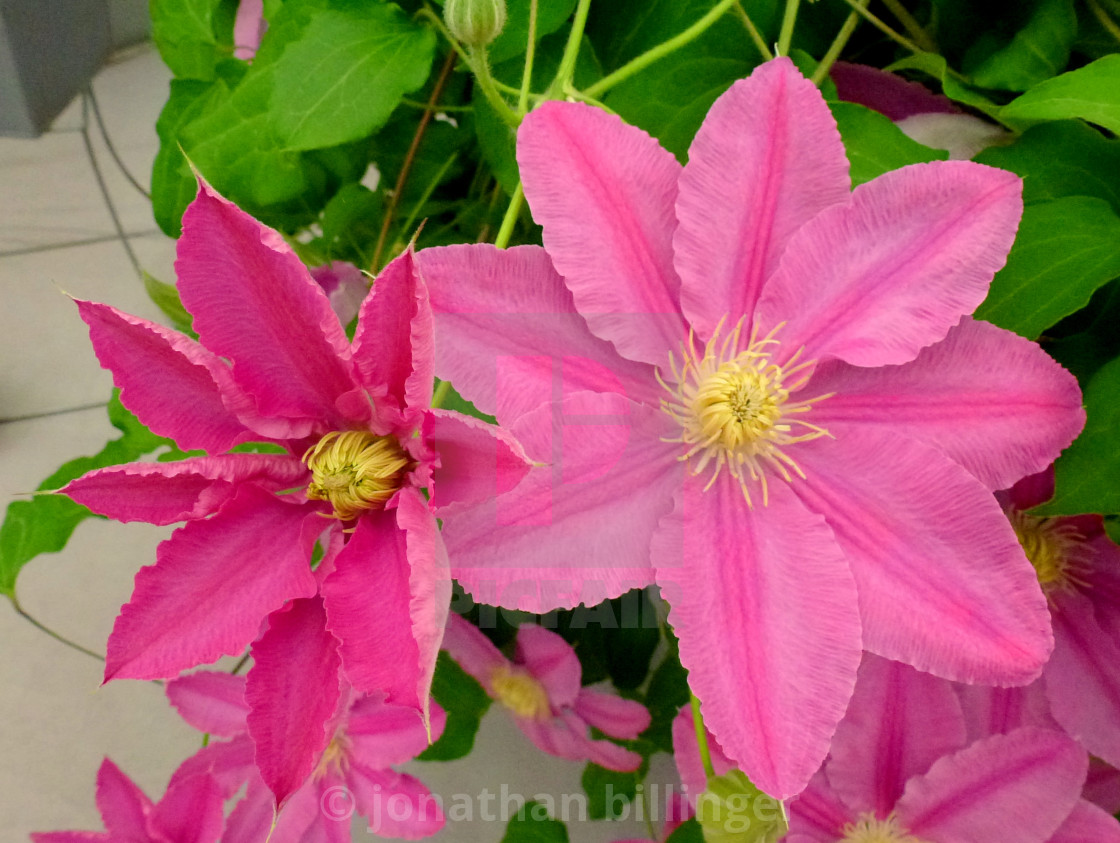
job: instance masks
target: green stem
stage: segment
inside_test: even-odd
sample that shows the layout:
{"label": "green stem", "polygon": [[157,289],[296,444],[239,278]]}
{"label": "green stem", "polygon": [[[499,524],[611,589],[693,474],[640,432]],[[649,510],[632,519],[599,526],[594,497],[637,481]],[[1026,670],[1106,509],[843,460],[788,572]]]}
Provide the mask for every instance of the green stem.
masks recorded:
{"label": "green stem", "polygon": [[525,62],[521,86],[518,99],[518,114],[524,116],[528,111],[528,105],[535,54],[536,29],[538,5],[538,0],[530,0],[528,36],[525,58]]}
{"label": "green stem", "polygon": [[36,628],[62,644],[86,655],[103,662],[104,656],[77,643],[50,628],[25,611],[13,593],[10,597],[13,607],[16,613]]}
{"label": "green stem", "polygon": [[1120,26],[1110,17],[1105,9],[1095,0],[1087,0],[1087,5],[1101,24],[1103,28],[1107,31],[1120,43]]}
{"label": "green stem", "polygon": [[736,4],[739,0],[721,0],[713,8],[695,23],[684,31],[647,51],[589,87],[582,93],[589,97],[597,97],[614,86],[695,39],[705,31],[729,9]]}
{"label": "green stem", "polygon": [[562,92],[573,80],[575,68],[590,6],[590,0],[579,0],[569,37],[556,75],[549,89],[550,98],[562,99]]}
{"label": "green stem", "polygon": [[439,409],[446,398],[451,388],[451,381],[440,381],[435,389],[429,406],[434,409]]}
{"label": "green stem", "polygon": [[[829,72],[853,33],[859,21],[859,14],[854,10],[848,16],[831,45],[811,77],[811,81],[818,87],[827,79]],[[857,0],[860,7],[865,8],[870,0]]]}
{"label": "green stem", "polygon": [[519,126],[521,117],[510,108],[508,104],[498,91],[489,66],[489,62],[485,48],[471,49],[470,54],[471,58],[470,65],[480,89],[489,103],[495,110],[504,122],[514,128]]}
{"label": "green stem", "polygon": [[453,49],[466,64],[470,65],[470,57],[458,41],[447,28],[441,16],[425,5],[417,12],[417,16],[427,17],[436,27],[448,42]]}
{"label": "green stem", "polygon": [[778,41],[775,51],[777,55],[784,56],[788,56],[794,28],[799,7],[799,0],[787,0],[784,13]]}
{"label": "green stem", "polygon": [[706,777],[709,781],[715,777],[706,731],[700,709],[700,702],[696,696],[690,693],[691,707],[698,746]]}
{"label": "green stem", "polygon": [[755,46],[759,51],[765,61],[771,60],[773,55],[761,33],[751,19],[742,4],[738,1],[733,5]]}
{"label": "green stem", "polygon": [[504,249],[508,246],[524,200],[524,194],[520,180],[507,208],[494,243],[495,247]]}
{"label": "green stem", "polygon": [[854,0],[844,0],[853,10],[890,38],[908,50],[914,53],[926,52],[920,47],[892,28],[876,16],[862,7]]}
{"label": "green stem", "polygon": [[937,48],[931,36],[918,22],[899,0],[883,0],[884,4],[904,27],[916,44],[920,46],[922,50],[929,52],[936,52]]}
{"label": "green stem", "polygon": [[421,209],[428,200],[458,156],[458,152],[453,152],[440,168],[421,194],[401,228],[402,233],[410,231]]}

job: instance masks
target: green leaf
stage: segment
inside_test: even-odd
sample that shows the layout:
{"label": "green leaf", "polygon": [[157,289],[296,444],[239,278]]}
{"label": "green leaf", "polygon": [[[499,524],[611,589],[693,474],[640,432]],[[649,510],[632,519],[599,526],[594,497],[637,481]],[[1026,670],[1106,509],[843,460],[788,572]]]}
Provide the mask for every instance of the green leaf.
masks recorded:
{"label": "green leaf", "polygon": [[1026,206],[1017,237],[1005,267],[995,277],[988,296],[977,310],[975,316],[1034,339],[1063,317],[1082,308],[1096,289],[1120,275],[1120,219],[1106,201],[1092,197],[1072,196]]}
{"label": "green leaf", "polygon": [[1093,513],[1104,514],[1120,513],[1120,438],[1120,358],[1115,358],[1096,372],[1084,393],[1087,421],[1083,432],[1055,463],[1056,494],[1052,500],[1032,511],[1040,515],[1072,515]]}
{"label": "green leaf", "polygon": [[941,85],[944,95],[957,102],[968,105],[990,116],[997,114],[1001,107],[984,94],[975,90],[952,74],[944,57],[936,54],[920,52],[894,63],[884,69],[893,72],[900,70],[918,70],[935,78]]}
{"label": "green leaf", "polygon": [[566,827],[563,823],[552,818],[547,806],[539,802],[529,801],[509,820],[506,831],[499,843],[568,843],[569,839]]}
{"label": "green leaf", "polygon": [[1065,120],[1040,124],[1027,130],[1010,146],[989,148],[974,157],[975,161],[1014,172],[1024,178],[1024,200],[1029,203],[1076,195],[1093,196],[1110,202],[1115,210],[1120,214],[1120,140],[1106,138],[1098,131],[1077,120]]}
{"label": "green leaf", "polygon": [[1069,62],[1070,50],[1076,38],[1078,23],[1072,0],[1041,0],[1034,8],[1024,27],[1017,31],[1007,46],[986,55],[980,63],[968,69],[973,82],[981,87],[1014,91],[1023,91],[1061,72]]}
{"label": "green leaf", "polygon": [[709,779],[706,790],[697,800],[696,815],[702,830],[705,843],[774,843],[785,834],[788,826],[784,818],[781,803],[763,793],[739,770],[733,770],[726,774]]}
{"label": "green leaf", "polygon": [[667,838],[666,843],[705,843],[703,833],[701,827],[694,817],[683,823]]}
{"label": "green leaf", "polygon": [[[488,51],[490,62],[497,64],[526,53],[528,39],[530,0],[507,0],[507,21],[501,33],[489,46]],[[568,20],[576,6],[577,0],[538,0],[536,28],[536,41],[556,31]]]}
{"label": "green leaf", "polygon": [[1041,83],[1006,105],[998,112],[999,119],[1014,128],[1023,129],[1041,121],[1080,118],[1099,125],[1115,133],[1120,133],[1120,54],[1114,54]]}
{"label": "green leaf", "polygon": [[638,784],[645,778],[647,765],[644,761],[639,770],[630,772],[621,772],[605,769],[593,763],[588,763],[581,777],[581,784],[588,797],[588,816],[595,820],[625,818],[629,813],[629,806],[636,796]]}
{"label": "green leaf", "polygon": [[350,4],[318,12],[300,36],[286,47],[273,66],[274,84],[271,92],[270,115],[279,141],[286,149],[303,150],[333,146],[364,137],[386,122],[402,95],[422,86],[430,71],[435,45],[435,33],[410,21],[392,4]]}
{"label": "green leaf", "polygon": [[[449,386],[448,391],[440,405],[442,409],[452,410],[481,420],[491,424],[496,424],[495,417],[482,412],[472,403],[461,396],[453,386]],[[443,383],[436,379],[436,389]]]}
{"label": "green leaf", "polygon": [[219,60],[232,55],[232,44],[220,45],[215,34],[215,14],[223,0],[150,0],[152,36],[163,59],[176,77],[205,80],[213,79],[215,66]]}
{"label": "green leaf", "polygon": [[640,737],[649,741],[662,751],[673,753],[672,724],[682,706],[689,702],[690,694],[686,672],[679,660],[676,641],[670,634],[669,648],[657,669],[653,672],[646,690],[645,703],[651,714],[651,724]]}
{"label": "green leaf", "polygon": [[476,680],[468,674],[444,651],[440,651],[432,684],[432,695],[448,714],[444,734],[417,757],[422,761],[448,761],[464,757],[471,752],[476,734],[482,717],[489,708],[491,700]]}
{"label": "green leaf", "polygon": [[185,333],[191,333],[192,317],[182,304],[176,286],[160,281],[144,270],[142,276],[145,289],[149,297],[171,321],[176,328]]}
{"label": "green leaf", "polygon": [[382,196],[357,183],[352,183],[343,186],[324,208],[320,221],[322,232],[322,243],[331,259],[348,259],[361,267],[367,267],[372,259],[372,244],[376,242],[384,209]]}
{"label": "green leaf", "polygon": [[[88,509],[61,495],[35,495],[31,500],[17,500],[9,504],[0,532],[0,592],[14,599],[16,582],[21,569],[39,554],[59,551],[63,548],[77,525],[93,514]],[[123,435],[111,441],[95,456],[77,458],[66,462],[40,484],[39,491],[58,489],[70,481],[96,468],[133,461],[163,446],[175,447],[170,441],[154,435],[123,407],[115,393],[107,408],[110,421]]]}
{"label": "green leaf", "polygon": [[927,147],[909,138],[888,118],[861,105],[844,102],[832,102],[829,106],[837,122],[850,164],[850,173],[853,186],[861,184],[889,171],[909,164],[948,159],[948,152]]}

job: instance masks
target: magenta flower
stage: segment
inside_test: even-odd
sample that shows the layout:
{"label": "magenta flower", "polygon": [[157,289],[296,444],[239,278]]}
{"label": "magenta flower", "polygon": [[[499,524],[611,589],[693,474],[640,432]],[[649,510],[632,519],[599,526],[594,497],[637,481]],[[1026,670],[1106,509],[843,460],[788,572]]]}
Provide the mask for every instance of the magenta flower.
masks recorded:
{"label": "magenta flower", "polygon": [[131,843],[216,843],[223,827],[222,795],[216,782],[207,775],[186,776],[170,784],[164,797],[155,804],[114,764],[106,757],[98,771],[96,798],[106,832],[68,831],[31,833],[32,843],[86,843],[127,841]]}
{"label": "magenta flower", "polygon": [[988,843],[995,840],[1067,843],[1120,841],[1120,823],[1081,796],[1089,761],[1085,751],[1063,733],[1025,726],[968,743],[966,721],[951,683],[869,654],[862,665],[849,710],[837,729],[828,760],[803,793],[791,802],[788,843]]}
{"label": "magenta flower", "polygon": [[[77,302],[99,358],[121,390],[121,401],[154,431],[207,454],[177,462],[138,463],[93,471],[63,490],[96,512],[123,521],[188,522],[159,547],[156,564],[139,571],[132,600],[123,607],[108,642],[105,679],[171,677],[188,668],[244,651],[269,617],[268,630],[255,647],[249,697],[256,713],[249,726],[259,746],[272,741],[286,769],[261,769],[280,801],[303,781],[328,739],[323,727],[338,700],[337,664],[359,693],[386,693],[389,702],[413,707],[427,718],[428,693],[450,597],[450,575],[434,512],[453,501],[464,507],[498,492],[499,475],[512,486],[526,469],[519,447],[493,427],[456,413],[432,409],[432,327],[426,290],[415,274],[410,250],[386,266],[360,310],[354,341],[350,344],[322,289],[280,237],[204,186],[184,216],[177,263],[178,287],[201,343],[102,304]],[[280,453],[230,453],[239,443],[271,442]]]}
{"label": "magenta flower", "polygon": [[438,321],[437,370],[475,404],[511,428],[540,467],[484,517],[447,512],[443,524],[456,578],[483,602],[536,612],[600,600],[657,580],[707,724],[740,768],[765,792],[782,799],[799,791],[819,766],[851,692],[862,647],[956,680],[1022,684],[1037,676],[1052,644],[1045,601],[1010,527],[989,492],[1041,467],[1074,437],[1084,421],[1077,382],[1032,343],[966,316],[980,303],[1012,242],[1021,210],[1019,178],[965,161],[904,167],[850,191],[844,150],[827,106],[788,59],[777,59],[736,84],[713,105],[682,167],[649,136],[606,113],[580,104],[545,103],[519,129],[518,156],[528,201],[544,232],[544,247],[451,246],[417,254]]}
{"label": "magenta flower", "polygon": [[633,772],[640,765],[642,756],[609,741],[590,738],[590,727],[594,727],[609,737],[634,740],[650,723],[649,711],[639,703],[597,689],[581,686],[582,669],[573,648],[558,634],[533,624],[522,624],[517,631],[515,659],[509,661],[487,637],[468,621],[453,613],[449,617],[443,646],[461,667],[478,681],[490,697],[503,705],[521,730],[538,748],[551,755],[574,761],[588,760],[608,769]]}
{"label": "magenta flower", "polygon": [[[392,838],[417,839],[432,835],[445,825],[441,804],[419,780],[392,768],[415,758],[428,744],[428,735],[413,710],[386,704],[378,697],[347,695],[329,725],[330,740],[307,781],[292,794],[277,818],[275,830],[269,835],[274,816],[272,796],[253,763],[254,747],[246,722],[252,715],[245,699],[245,678],[214,671],[201,671],[174,679],[166,688],[169,700],[187,722],[204,733],[229,740],[213,741],[181,765],[171,782],[206,775],[219,782],[225,799],[248,787],[229,817],[221,843],[300,843],[307,841],[350,841],[350,816],[356,812],[367,819],[372,833]],[[438,738],[445,726],[445,713],[435,702],[432,706],[432,738]]]}

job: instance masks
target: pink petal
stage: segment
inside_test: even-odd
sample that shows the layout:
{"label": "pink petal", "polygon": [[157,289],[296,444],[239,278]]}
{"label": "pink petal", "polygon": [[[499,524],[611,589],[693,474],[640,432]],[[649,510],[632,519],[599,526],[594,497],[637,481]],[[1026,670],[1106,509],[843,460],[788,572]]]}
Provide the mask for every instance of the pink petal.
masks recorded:
{"label": "pink petal", "polygon": [[257,843],[267,839],[275,816],[273,796],[258,775],[249,784],[246,794],[237,804],[228,817],[226,829],[220,843]]}
{"label": "pink petal", "polygon": [[96,801],[107,831],[114,837],[148,839],[148,818],[154,806],[140,788],[109,759],[105,758],[100,766],[97,777]]}
{"label": "pink petal", "polygon": [[[1035,344],[989,324],[967,319],[951,330],[944,341],[923,349],[915,360],[904,365],[862,369],[836,360],[822,363],[805,389],[807,395],[836,393],[813,407],[812,421],[842,440],[851,424],[885,426],[932,445],[969,470],[991,489],[1005,488],[1024,475],[1042,470],[1075,438],[1085,421],[1077,381]],[[993,360],[1000,361],[998,374],[992,371]]]}
{"label": "pink petal", "polygon": [[431,836],[444,827],[445,819],[439,802],[425,785],[412,776],[388,771],[370,769],[362,764],[355,764],[351,769],[347,781],[360,814],[367,819],[371,831],[379,836],[397,839],[411,840]]}
{"label": "pink petal", "polygon": [[371,294],[366,297],[360,310],[353,346],[354,360],[368,391],[387,386],[389,399],[400,412],[410,408],[424,409],[431,405],[433,372],[433,340],[432,317],[427,291],[414,266],[413,252],[410,247],[382,269],[375,280]]}
{"label": "pink petal", "polygon": [[673,240],[681,286],[682,309],[703,339],[710,338],[720,320],[752,315],[763,285],[773,273],[792,234],[825,207],[849,200],[848,162],[836,124],[815,85],[803,77],[787,57],[759,65],[748,79],[738,81],[714,103],[689,149],[689,160],[680,178],[676,210],[680,223]]}
{"label": "pink petal", "polygon": [[535,624],[526,623],[520,626],[517,633],[515,661],[525,667],[535,680],[540,682],[547,694],[550,703],[554,709],[573,706],[581,688],[582,667],[571,645],[558,634]]}
{"label": "pink petal", "polygon": [[1024,684],[1037,676],[1052,647],[1048,611],[1036,578],[995,498],[974,478],[934,448],[878,428],[853,428],[836,441],[822,438],[790,448],[807,479],[794,478],[793,489],[811,511],[824,515],[850,563],[857,585],[866,649],[953,680],[997,684]]}
{"label": "pink petal", "polygon": [[430,489],[432,506],[437,509],[451,503],[475,504],[512,489],[522,480],[529,469],[530,462],[519,443],[503,429],[457,412],[436,409],[428,412],[424,431],[438,454],[439,466],[434,470]]}
{"label": "pink petal", "polygon": [[823,770],[817,773],[802,792],[791,801],[789,807],[790,830],[787,838],[783,838],[783,843],[834,843],[844,835],[844,827],[855,820],[855,812],[845,805],[829,787]]}
{"label": "pink petal", "polygon": [[495,669],[511,664],[490,640],[473,624],[459,615],[450,612],[447,622],[442,646],[462,669],[478,681],[490,695],[495,696],[491,684],[491,677]]}
{"label": "pink petal", "polygon": [[677,348],[687,331],[679,312],[679,282],[672,264],[671,236],[676,224],[673,208],[681,165],[648,134],[601,110],[581,104],[544,103],[524,119],[518,134],[517,155],[526,194],[535,219],[544,227],[544,246],[572,292],[577,306],[595,335],[611,341],[625,358],[663,365],[668,351]]}
{"label": "pink petal", "polygon": [[324,423],[340,430],[350,422],[337,411],[335,401],[355,387],[347,338],[324,293],[279,234],[251,218],[201,182],[198,196],[185,212],[176,268],[183,305],[194,315],[194,327],[207,349],[232,361],[235,381],[255,398],[262,414],[302,422],[304,436]]}
{"label": "pink petal", "polygon": [[879,112],[894,122],[916,114],[940,113],[959,114],[960,110],[946,96],[936,95],[923,85],[871,66],[839,61],[832,66],[830,77],[837,87],[838,96],[841,100],[860,104]]}
{"label": "pink petal", "polygon": [[611,344],[593,335],[545,251],[533,245],[499,250],[487,244],[453,246],[422,250],[416,260],[429,287],[438,328],[435,369],[440,377],[453,381],[459,393],[506,425],[540,404],[553,399],[553,383],[559,381],[563,393],[574,391],[618,392],[639,403],[658,405],[661,393],[650,366],[620,357]]}
{"label": "pink petal", "polygon": [[806,511],[782,483],[771,483],[768,507],[749,508],[738,483],[725,471],[706,492],[704,478],[689,477],[673,519],[665,519],[652,548],[658,583],[671,608],[669,618],[679,638],[681,663],[689,670],[689,685],[702,704],[703,719],[726,753],[756,786],[779,800],[800,792],[824,759],[830,739],[851,694],[860,657],[860,631],[855,588],[846,563],[822,518]]}
{"label": "pink petal", "polygon": [[249,399],[237,387],[227,364],[188,337],[157,324],[125,314],[106,305],[77,300],[80,315],[89,327],[94,349],[102,366],[113,373],[114,384],[121,389],[121,402],[156,434],[172,438],[184,450],[201,449],[211,453],[222,453],[234,445],[255,438],[231,408],[249,406]]}
{"label": "pink petal", "polygon": [[371,695],[360,700],[351,707],[346,727],[346,737],[351,743],[351,757],[370,769],[381,769],[411,761],[442,735],[446,722],[446,712],[435,702],[430,703],[431,733],[430,737],[415,709],[403,706],[388,705]]}
{"label": "pink petal", "polygon": [[943,338],[963,315],[971,313],[985,297],[994,273],[1003,266],[1021,216],[1021,180],[1012,173],[963,161],[942,161],[903,167],[856,188],[849,203],[828,208],[803,226],[790,240],[781,264],[759,300],[759,320],[766,330],[786,322],[778,337],[789,354],[805,345],[807,358],[836,357],[858,366],[908,363],[923,348]]}
{"label": "pink petal", "polygon": [[[238,793],[247,781],[260,781],[254,757],[255,747],[246,730],[230,741],[213,740],[181,764],[172,775],[169,787],[204,774],[214,779],[226,800]],[[271,795],[268,799],[271,821]]]}
{"label": "pink petal", "polygon": [[139,570],[132,600],[122,608],[108,642],[105,678],[166,678],[197,665],[216,661],[220,656],[241,653],[257,634],[263,617],[294,597],[309,597],[317,591],[309,565],[311,545],[322,526],[321,516],[250,486],[243,486],[222,512],[209,520],[192,522],[177,531],[157,549],[157,564]]}
{"label": "pink petal", "polygon": [[1087,597],[1071,591],[1055,595],[1053,616],[1055,643],[1054,654],[1044,670],[1044,684],[1054,717],[1066,732],[1094,755],[1115,766],[1120,765],[1120,644],[1097,624],[1093,605]]}
{"label": "pink petal", "polygon": [[579,717],[608,736],[619,739],[634,740],[650,725],[650,712],[645,706],[636,701],[623,698],[614,693],[585,687],[580,690],[573,709]]}
{"label": "pink petal", "polygon": [[188,724],[200,731],[221,737],[231,737],[246,732],[246,718],[249,708],[245,700],[245,678],[218,671],[204,670],[178,677],[167,684],[165,692],[171,704]]}
{"label": "pink petal", "polygon": [[604,740],[596,740],[589,737],[587,724],[569,710],[545,721],[519,717],[514,717],[515,723],[534,745],[548,754],[571,761],[590,761],[607,769],[623,772],[630,772],[638,769],[642,761],[641,755]]}
{"label": "pink petal", "polygon": [[336,570],[322,585],[331,630],[341,639],[340,651],[347,678],[359,692],[368,693],[384,692],[388,702],[413,707],[427,721],[430,686],[450,600],[450,584],[445,553],[433,518],[421,496],[413,488],[401,490],[398,509],[364,517],[336,562]]}
{"label": "pink petal", "polygon": [[267,631],[252,646],[254,665],[247,676],[246,701],[251,709],[247,719],[249,731],[256,746],[256,762],[279,807],[300,787],[314,768],[330,739],[326,726],[336,709],[340,697],[338,641],[326,628],[326,617],[320,597],[294,600],[287,608],[270,614]]}
{"label": "pink petal", "polygon": [[215,843],[221,834],[224,825],[223,798],[214,780],[207,776],[199,776],[172,786],[152,812],[150,823],[155,839],[165,839],[174,843]]}
{"label": "pink petal", "polygon": [[667,415],[656,409],[632,404],[616,394],[574,393],[562,402],[546,405],[522,416],[510,430],[533,459],[551,464],[532,469],[516,489],[462,513],[453,507],[440,512],[449,553],[456,563],[451,573],[479,602],[535,612],[584,604],[590,606],[652,582],[648,543],[660,517],[672,509],[671,497],[683,474],[672,447],[659,440],[666,432]]}
{"label": "pink petal", "polygon": [[310,779],[292,795],[278,816],[275,827],[270,835],[264,838],[265,843],[351,843],[349,822],[340,821],[333,815],[324,810],[324,805],[330,805],[329,788],[342,789],[344,799],[352,804],[352,800],[341,779],[332,772],[327,772],[323,778]]}
{"label": "pink petal", "polygon": [[1025,726],[1062,731],[1050,712],[1050,707],[1043,690],[1043,683],[1041,679],[1022,687],[1000,688],[983,685],[957,685],[956,689],[963,711],[970,741],[996,734],[1004,734]]}
{"label": "pink petal", "polygon": [[1120,843],[1120,824],[1117,819],[1092,803],[1082,800],[1075,805],[1073,810],[1055,833],[1049,838],[1048,843]]}
{"label": "pink petal", "polygon": [[60,491],[97,513],[124,522],[138,521],[162,525],[204,518],[218,511],[235,495],[242,484],[250,484],[268,491],[280,491],[306,483],[308,471],[301,461],[291,456],[259,454],[227,454],[213,457],[202,457],[170,462],[134,463],[94,470],[70,483]]}
{"label": "pink petal", "polygon": [[1111,815],[1120,812],[1120,771],[1097,758],[1090,758],[1090,766],[1082,796],[1098,805]]}
{"label": "pink petal", "polygon": [[838,727],[831,748],[831,757],[825,768],[827,778],[834,792],[853,810],[860,813],[870,811],[881,817],[890,813],[911,777],[925,773],[938,758],[963,748],[966,743],[965,723],[961,708],[951,684],[903,664],[883,659],[868,653],[864,657],[847,714]]}
{"label": "pink petal", "polygon": [[251,60],[255,54],[267,25],[263,18],[263,0],[240,0],[235,19],[233,32],[234,46],[234,57],[243,60]]}
{"label": "pink petal", "polygon": [[[683,788],[687,794],[690,804],[694,805],[698,796],[707,788],[707,774],[702,762],[691,704],[685,704],[674,719],[672,729],[673,756]],[[721,776],[735,768],[735,764],[727,758],[715,737],[705,728],[710,758],[715,776]]]}
{"label": "pink petal", "polygon": [[1059,733],[1023,728],[1008,735],[998,735],[980,741],[935,763],[925,775],[911,779],[895,810],[903,826],[915,837],[930,841],[949,840],[965,843],[988,843],[995,840],[1014,840],[1018,843],[1042,843],[1061,825],[1078,801],[1087,766],[1087,755],[1072,741]]}

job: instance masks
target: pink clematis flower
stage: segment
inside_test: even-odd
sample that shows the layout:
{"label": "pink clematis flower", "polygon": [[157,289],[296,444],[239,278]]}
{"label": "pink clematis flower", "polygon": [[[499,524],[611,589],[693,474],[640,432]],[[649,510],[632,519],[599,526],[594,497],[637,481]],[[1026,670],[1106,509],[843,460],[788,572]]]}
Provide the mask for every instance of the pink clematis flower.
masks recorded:
{"label": "pink clematis flower", "polygon": [[640,765],[642,756],[609,741],[590,738],[590,726],[611,737],[634,740],[650,723],[649,711],[639,703],[603,691],[581,686],[581,665],[572,647],[558,634],[533,624],[522,624],[517,631],[515,659],[511,662],[470,622],[453,613],[449,617],[443,646],[462,668],[479,682],[490,697],[504,705],[521,731],[542,751],[561,758],[576,761],[588,760],[608,769],[633,772]]}
{"label": "pink clematis flower", "polygon": [[173,780],[163,798],[155,804],[107,757],[98,771],[96,801],[105,826],[106,832],[66,831],[31,833],[32,843],[86,843],[127,841],[131,843],[216,843],[223,828],[222,795],[216,782],[207,775],[182,776],[179,781]]}
{"label": "pink clematis flower", "polygon": [[1120,823],[1081,796],[1089,761],[1085,751],[1061,732],[1026,726],[969,742],[967,721],[951,683],[869,654],[863,663],[847,715],[837,729],[829,758],[804,792],[791,803],[788,843],[989,843],[994,840],[1036,841],[1040,843],[1108,843],[1120,840]]}
{"label": "pink clematis flower", "polygon": [[[419,780],[392,768],[411,760],[428,746],[428,735],[416,715],[407,708],[385,704],[380,698],[347,694],[329,725],[331,738],[308,780],[294,792],[277,818],[275,828],[269,836],[274,817],[272,796],[253,763],[254,746],[247,730],[251,712],[245,698],[245,678],[214,671],[201,671],[179,677],[167,685],[168,699],[190,725],[212,736],[229,740],[212,741],[178,768],[171,783],[207,775],[219,783],[226,800],[248,787],[228,819],[221,843],[298,843],[311,840],[338,843],[350,841],[350,817],[355,812],[367,819],[372,833],[392,838],[417,839],[435,834],[445,824],[441,804]],[[432,732],[435,739],[442,733],[446,718],[438,704],[432,705]]]}
{"label": "pink clematis flower", "polygon": [[[434,513],[453,500],[464,506],[495,494],[502,471],[512,485],[527,468],[516,444],[495,428],[456,413],[432,409],[432,327],[427,294],[408,251],[388,265],[363,303],[351,345],[324,292],[276,231],[265,227],[203,185],[185,215],[177,260],[178,288],[201,342],[101,304],[78,301],[96,352],[121,391],[121,401],[155,432],[208,454],[175,462],[129,464],[94,471],[70,483],[63,491],[95,512],[123,521],[188,522],[159,547],[156,564],[139,571],[132,600],[123,607],[108,642],[105,679],[173,677],[185,669],[242,651],[259,636],[249,679],[250,729],[259,746],[262,773],[281,803],[306,777],[329,737],[324,728],[340,695],[337,667],[360,693],[386,693],[389,702],[414,707],[426,721],[429,690],[449,602],[450,576]],[[269,441],[279,453],[230,453],[239,443]]]}
{"label": "pink clematis flower", "polygon": [[1031,342],[969,317],[1007,256],[1021,211],[1019,178],[965,161],[905,167],[852,190],[836,124],[816,89],[784,57],[763,65],[716,100],[682,166],[647,134],[581,103],[546,103],[529,115],[518,133],[518,158],[528,199],[546,247],[447,246],[417,254],[438,321],[437,372],[512,431],[538,463],[514,495],[499,497],[489,518],[446,512],[443,526],[457,579],[480,601],[537,612],[603,599],[656,580],[668,600],[684,663],[708,724],[730,757],[765,792],[782,799],[798,792],[821,763],[851,692],[862,647],[956,680],[1022,684],[1037,676],[1052,646],[1046,604],[1024,555],[990,492],[1042,467],[1079,432],[1084,417],[1075,380]]}

